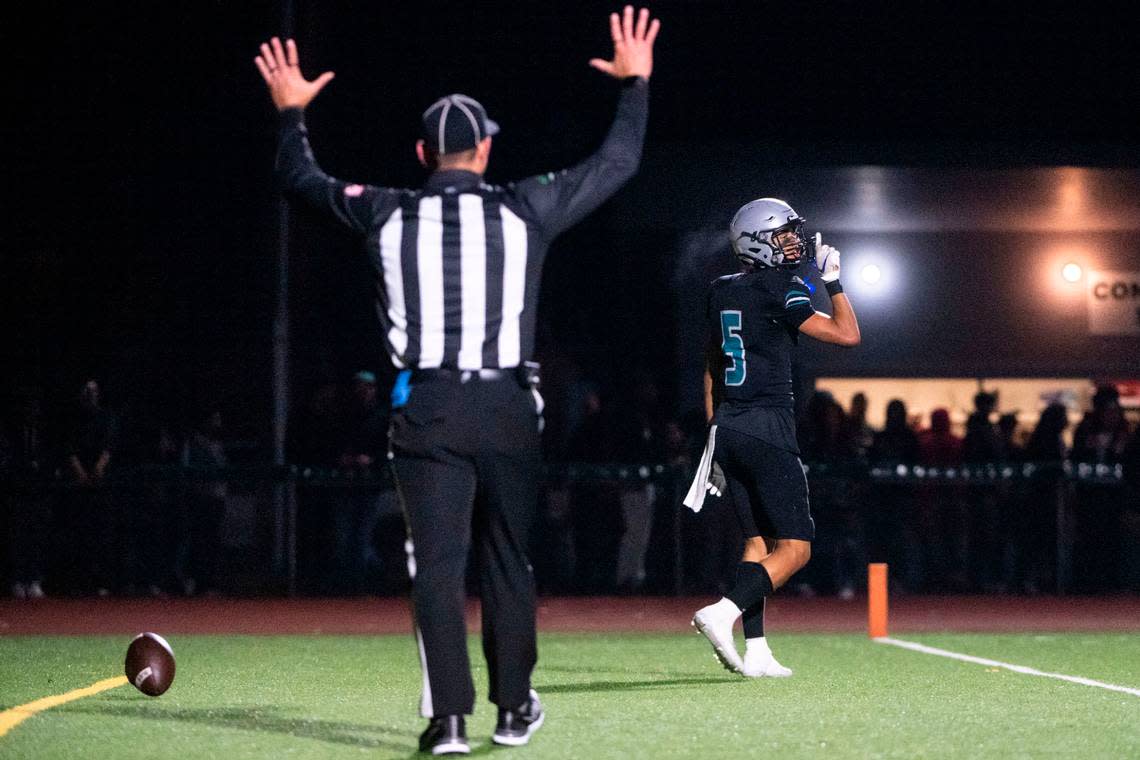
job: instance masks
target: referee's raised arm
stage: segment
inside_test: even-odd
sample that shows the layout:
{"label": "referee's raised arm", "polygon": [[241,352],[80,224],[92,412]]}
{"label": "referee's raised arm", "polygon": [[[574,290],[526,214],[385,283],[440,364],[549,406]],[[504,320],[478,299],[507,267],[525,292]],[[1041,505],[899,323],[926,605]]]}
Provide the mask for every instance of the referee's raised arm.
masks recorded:
{"label": "referee's raised arm", "polygon": [[527,207],[550,238],[575,224],[603,203],[636,173],[640,161],[648,116],[648,84],[653,68],[653,48],[660,26],[659,20],[650,18],[649,10],[642,8],[636,19],[632,6],[627,6],[621,14],[611,13],[610,27],[614,50],[612,60],[596,58],[589,61],[592,67],[620,81],[622,85],[615,118],[606,137],[598,151],[574,167],[533,177],[518,183],[514,188],[519,201]]}
{"label": "referee's raised arm", "polygon": [[373,213],[373,202],[382,191],[378,188],[344,182],[325,174],[316,161],[309,143],[304,120],[304,110],[335,76],[333,72],[324,72],[311,81],[305,79],[300,69],[298,51],[294,40],[288,38],[283,45],[279,38],[275,37],[260,46],[260,54],[255,59],[255,64],[267,86],[271,98],[280,115],[280,129],[276,173],[283,192],[290,198],[299,200],[360,233],[365,231]]}

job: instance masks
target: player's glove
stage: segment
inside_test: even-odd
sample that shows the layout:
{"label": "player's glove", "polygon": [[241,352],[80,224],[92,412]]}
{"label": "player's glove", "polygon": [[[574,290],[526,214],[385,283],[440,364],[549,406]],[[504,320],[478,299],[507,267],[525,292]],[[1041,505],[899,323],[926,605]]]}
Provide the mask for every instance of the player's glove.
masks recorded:
{"label": "player's glove", "polygon": [[708,480],[705,487],[712,496],[721,497],[727,488],[727,482],[722,470],[717,462],[713,462],[709,472]]}
{"label": "player's glove", "polygon": [[839,250],[829,245],[821,244],[821,233],[815,233],[816,263],[820,271],[821,280],[827,283],[838,281],[840,275],[840,254]]}

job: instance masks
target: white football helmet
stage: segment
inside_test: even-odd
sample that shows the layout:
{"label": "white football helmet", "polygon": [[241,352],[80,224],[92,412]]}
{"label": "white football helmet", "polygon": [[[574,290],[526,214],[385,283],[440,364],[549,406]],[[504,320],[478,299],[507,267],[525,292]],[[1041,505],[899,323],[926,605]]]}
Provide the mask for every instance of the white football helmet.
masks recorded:
{"label": "white football helmet", "polygon": [[804,231],[805,219],[797,215],[793,208],[782,200],[771,198],[762,198],[750,202],[738,210],[730,225],[730,235],[734,253],[743,263],[766,267],[792,267],[811,257],[812,246]]}

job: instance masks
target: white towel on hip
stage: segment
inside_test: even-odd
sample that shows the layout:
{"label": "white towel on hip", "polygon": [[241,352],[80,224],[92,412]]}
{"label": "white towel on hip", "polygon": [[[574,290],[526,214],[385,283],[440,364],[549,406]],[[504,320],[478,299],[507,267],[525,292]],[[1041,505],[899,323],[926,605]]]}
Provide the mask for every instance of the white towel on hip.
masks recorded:
{"label": "white towel on hip", "polygon": [[705,498],[715,450],[716,425],[711,425],[709,431],[707,441],[699,463],[692,483],[682,503],[696,513],[702,509]]}

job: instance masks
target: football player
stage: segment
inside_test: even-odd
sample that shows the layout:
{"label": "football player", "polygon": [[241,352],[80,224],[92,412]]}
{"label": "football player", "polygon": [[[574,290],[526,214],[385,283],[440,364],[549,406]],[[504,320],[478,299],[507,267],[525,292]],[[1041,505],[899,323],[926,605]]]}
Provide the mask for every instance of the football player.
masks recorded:
{"label": "football player", "polygon": [[[706,492],[729,494],[747,539],[732,589],[719,601],[696,612],[692,624],[708,638],[724,666],[750,677],[789,676],[792,672],[775,661],[763,632],[764,600],[808,562],[814,535],[805,471],[800,460],[795,431],[791,354],[801,332],[824,342],[854,347],[861,339],[854,311],[840,283],[840,252],[822,242],[819,234],[808,240],[802,218],[784,201],[765,197],[742,206],[729,226],[733,250],[743,271],[714,280],[709,290],[707,316],[710,333],[705,379],[705,408],[710,427],[704,456],[685,503],[697,512]],[[813,310],[806,278],[808,266],[817,268],[831,300],[833,316]],[[742,616],[747,649],[742,660],[733,641],[733,625]]]}

